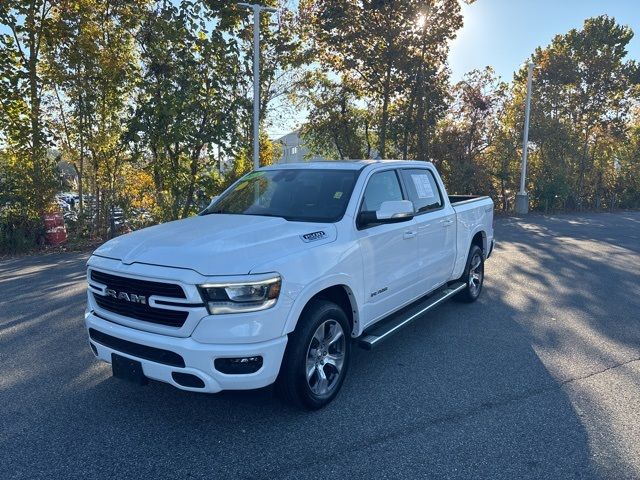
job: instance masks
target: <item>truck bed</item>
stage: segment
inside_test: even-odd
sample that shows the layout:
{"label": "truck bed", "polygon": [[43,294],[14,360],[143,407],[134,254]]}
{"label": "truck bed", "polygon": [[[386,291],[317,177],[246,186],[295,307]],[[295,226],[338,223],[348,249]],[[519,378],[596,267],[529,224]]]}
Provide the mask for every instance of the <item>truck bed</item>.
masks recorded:
{"label": "truck bed", "polygon": [[448,195],[449,200],[453,207],[454,206],[463,203],[470,202],[486,198],[490,198],[483,195]]}

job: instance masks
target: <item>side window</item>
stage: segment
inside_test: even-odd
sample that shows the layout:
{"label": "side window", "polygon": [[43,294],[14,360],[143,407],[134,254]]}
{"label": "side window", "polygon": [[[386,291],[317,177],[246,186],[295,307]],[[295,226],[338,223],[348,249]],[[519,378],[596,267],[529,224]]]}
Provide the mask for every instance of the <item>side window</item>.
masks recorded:
{"label": "side window", "polygon": [[410,200],[413,202],[416,213],[421,213],[441,208],[444,205],[442,196],[432,172],[427,169],[403,169],[402,172],[404,182]]}
{"label": "side window", "polygon": [[369,180],[365,190],[361,211],[377,211],[384,201],[403,200],[402,191],[396,174],[394,170],[390,170],[373,174]]}

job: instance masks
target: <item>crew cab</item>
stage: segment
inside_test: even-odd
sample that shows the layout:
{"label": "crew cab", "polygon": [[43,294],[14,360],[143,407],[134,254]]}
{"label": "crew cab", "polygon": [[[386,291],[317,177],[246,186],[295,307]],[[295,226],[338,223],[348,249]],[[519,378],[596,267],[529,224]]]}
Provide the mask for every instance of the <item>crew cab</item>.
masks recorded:
{"label": "crew cab", "polygon": [[431,163],[419,161],[367,161],[290,163],[263,167],[240,178],[197,216],[162,224],[114,238],[96,249],[88,261],[88,302],[85,319],[91,347],[98,359],[111,363],[114,376],[144,384],[149,379],[165,382],[184,390],[212,393],[230,389],[255,389],[275,383],[276,391],[287,400],[309,409],[321,408],[335,397],[344,381],[354,344],[369,350],[449,297],[471,303],[479,297],[483,287],[484,263],[493,250],[493,201],[487,196],[448,196],[438,172]]}

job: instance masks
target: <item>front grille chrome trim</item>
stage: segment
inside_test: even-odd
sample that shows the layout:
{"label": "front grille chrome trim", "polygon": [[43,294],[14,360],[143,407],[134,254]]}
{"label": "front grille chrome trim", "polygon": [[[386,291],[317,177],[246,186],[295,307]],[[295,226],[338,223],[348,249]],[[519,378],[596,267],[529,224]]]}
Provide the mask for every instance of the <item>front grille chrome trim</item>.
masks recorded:
{"label": "front grille chrome trim", "polygon": [[[115,315],[128,320],[139,321],[178,329],[183,327],[193,308],[201,307],[201,305],[193,304],[188,300],[182,287],[175,283],[141,279],[90,268],[88,276],[89,288],[97,309],[105,314]],[[135,303],[126,299],[141,296],[146,300],[142,303]],[[113,291],[126,293],[123,299],[114,297]],[[112,290],[111,295],[106,294],[108,290]],[[165,306],[162,301],[171,303]]]}

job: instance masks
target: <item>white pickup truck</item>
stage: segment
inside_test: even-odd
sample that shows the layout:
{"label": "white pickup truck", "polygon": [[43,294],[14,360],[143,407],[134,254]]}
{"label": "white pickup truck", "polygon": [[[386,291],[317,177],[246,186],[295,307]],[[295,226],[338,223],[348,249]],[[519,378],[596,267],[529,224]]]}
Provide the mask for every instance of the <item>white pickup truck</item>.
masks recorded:
{"label": "white pickup truck", "polygon": [[483,287],[484,261],[493,252],[493,201],[487,197],[447,196],[439,174],[431,163],[415,161],[352,161],[275,165],[259,169],[239,179],[197,216],[152,227],[109,240],[95,251],[88,261],[88,303],[85,320],[92,350],[99,359],[111,363],[114,376],[144,384],[150,377],[184,390],[203,392],[259,388],[275,383],[276,389],[285,399],[309,409],[321,408],[333,399],[341,388],[349,365],[352,343],[369,349],[450,296],[469,303],[477,299]]}

